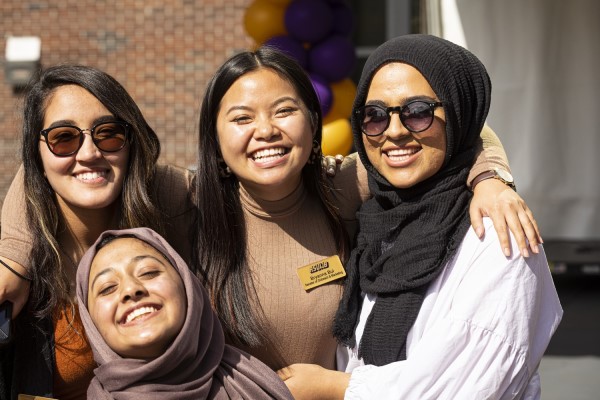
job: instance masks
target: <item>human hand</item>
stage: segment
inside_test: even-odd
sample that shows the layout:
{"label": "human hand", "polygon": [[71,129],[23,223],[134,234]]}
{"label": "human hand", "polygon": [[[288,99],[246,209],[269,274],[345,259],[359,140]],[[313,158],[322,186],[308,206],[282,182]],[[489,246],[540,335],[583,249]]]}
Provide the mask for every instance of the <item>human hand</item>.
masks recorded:
{"label": "human hand", "polygon": [[344,159],[344,156],[338,153],[335,157],[328,155],[322,157],[322,166],[325,171],[327,175],[332,177],[336,175],[339,165],[341,165]]}
{"label": "human hand", "polygon": [[470,211],[471,223],[479,238],[483,238],[484,232],[482,217],[487,216],[491,218],[498,235],[504,253],[508,258],[511,254],[510,238],[507,227],[512,232],[523,257],[530,257],[527,241],[532,252],[537,254],[539,252],[538,245],[543,243],[537,224],[530,209],[521,197],[512,189],[497,179],[487,179],[480,182],[475,186],[473,198],[470,205]]}
{"label": "human hand", "polygon": [[[29,293],[30,285],[29,281],[23,279],[3,265],[0,265],[0,304],[7,300],[11,301],[13,304],[12,317],[14,319],[22,309],[27,301]],[[27,271],[20,265],[0,256],[0,260],[5,263],[21,275],[27,276]]]}
{"label": "human hand", "polygon": [[310,364],[293,364],[276,372],[284,382],[296,400],[311,399],[330,400],[343,399],[347,387],[350,379],[350,374],[326,369],[318,365]]}

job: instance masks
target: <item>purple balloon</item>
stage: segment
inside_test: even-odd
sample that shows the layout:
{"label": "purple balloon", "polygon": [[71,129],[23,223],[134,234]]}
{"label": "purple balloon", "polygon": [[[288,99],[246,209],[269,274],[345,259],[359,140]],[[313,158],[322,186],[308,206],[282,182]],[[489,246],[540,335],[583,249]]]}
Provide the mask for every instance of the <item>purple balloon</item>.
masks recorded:
{"label": "purple balloon", "polygon": [[356,60],[355,50],[352,44],[348,38],[340,35],[334,35],[313,46],[308,55],[308,63],[309,71],[323,77],[329,82],[337,82],[349,76],[352,72],[354,68]]}
{"label": "purple balloon", "polygon": [[333,15],[334,21],[333,28],[333,32],[339,34],[346,36],[351,36],[354,29],[354,15],[351,9],[348,5],[344,3],[340,3],[333,6]]}
{"label": "purple balloon", "polygon": [[308,54],[302,43],[298,41],[287,35],[281,35],[279,36],[275,36],[267,40],[264,44],[274,47],[284,52],[293,58],[305,69],[306,69],[308,62]]}
{"label": "purple balloon", "polygon": [[317,94],[321,107],[323,117],[329,112],[333,103],[333,93],[330,87],[328,82],[323,78],[315,74],[309,74],[313,87]]}
{"label": "purple balloon", "polygon": [[333,13],[331,7],[326,3],[319,0],[295,0],[290,3],[286,9],[284,19],[286,28],[290,36],[291,36],[302,42],[316,43],[324,39],[333,30]]}

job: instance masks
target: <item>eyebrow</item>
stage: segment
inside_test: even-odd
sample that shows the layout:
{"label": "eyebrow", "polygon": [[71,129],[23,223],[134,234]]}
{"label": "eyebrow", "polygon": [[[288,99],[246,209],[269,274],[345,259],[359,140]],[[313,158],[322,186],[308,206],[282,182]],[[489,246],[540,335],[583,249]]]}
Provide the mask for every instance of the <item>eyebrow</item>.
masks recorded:
{"label": "eyebrow", "polygon": [[[291,101],[298,106],[300,106],[300,105],[297,99],[293,97],[289,96],[284,96],[274,101],[270,106],[271,107],[277,106],[278,105],[286,101]],[[226,115],[231,113],[231,112],[239,110],[246,111],[251,111],[252,109],[253,108],[247,106],[241,105],[236,105],[231,107],[226,111]]]}
{"label": "eyebrow", "polygon": [[[118,120],[119,119],[111,115],[106,115],[97,118],[93,120],[92,126],[86,128],[88,129],[101,123],[108,122],[113,122]],[[76,121],[66,119],[64,120],[58,120],[51,123],[46,129],[54,128],[54,127],[67,125],[76,126],[77,126],[75,122]]]}
{"label": "eyebrow", "polygon": [[[130,265],[134,263],[138,263],[143,260],[149,258],[154,260],[166,267],[166,266],[163,261],[151,255],[139,255],[134,257],[130,260],[128,264]],[[96,274],[90,286],[91,289],[93,289],[95,283],[98,278],[105,274],[109,272],[114,271],[114,267],[107,267]]]}

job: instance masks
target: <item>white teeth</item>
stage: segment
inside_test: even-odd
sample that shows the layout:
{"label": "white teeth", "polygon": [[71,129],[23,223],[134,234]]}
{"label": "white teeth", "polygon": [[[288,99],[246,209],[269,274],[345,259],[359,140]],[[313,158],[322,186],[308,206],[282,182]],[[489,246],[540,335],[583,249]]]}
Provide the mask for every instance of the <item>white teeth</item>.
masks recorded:
{"label": "white teeth", "polygon": [[402,161],[407,159],[412,155],[418,152],[420,149],[416,148],[412,148],[408,149],[405,148],[401,149],[392,149],[387,151],[386,153],[387,157],[394,161]]}
{"label": "white teeth", "polygon": [[415,148],[412,148],[408,149],[396,149],[388,150],[387,153],[388,156],[397,156],[410,155],[415,153],[419,150]]}
{"label": "white teeth", "polygon": [[157,311],[157,309],[153,307],[142,307],[135,310],[129,314],[127,315],[125,323],[128,323],[132,321],[138,317],[145,314],[151,313]]}
{"label": "white teeth", "polygon": [[252,158],[255,160],[261,159],[261,161],[266,161],[267,156],[270,159],[275,159],[285,154],[286,152],[285,148],[269,148],[271,149],[266,149],[257,151],[253,153]]}
{"label": "white teeth", "polygon": [[85,181],[86,180],[91,180],[96,179],[100,177],[105,177],[107,172],[103,171],[98,171],[100,172],[86,172],[75,175],[77,179]]}

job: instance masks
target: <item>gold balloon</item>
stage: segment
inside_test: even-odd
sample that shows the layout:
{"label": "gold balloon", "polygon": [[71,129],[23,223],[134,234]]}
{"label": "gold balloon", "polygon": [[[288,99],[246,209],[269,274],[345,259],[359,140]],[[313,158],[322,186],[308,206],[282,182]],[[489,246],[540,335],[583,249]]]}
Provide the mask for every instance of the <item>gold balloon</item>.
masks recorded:
{"label": "gold balloon", "polygon": [[244,14],[244,26],[248,35],[254,39],[256,43],[260,45],[272,37],[287,34],[285,26],[284,18],[286,7],[281,1],[263,0],[256,0],[249,5]]}
{"label": "gold balloon", "polygon": [[323,125],[323,132],[321,145],[323,154],[333,156],[340,154],[345,156],[349,154],[352,148],[353,140],[350,122],[345,118],[341,118]]}
{"label": "gold balloon", "polygon": [[329,84],[333,94],[332,105],[329,112],[324,118],[324,124],[330,123],[338,119],[345,118],[350,118],[354,99],[356,94],[356,86],[350,78],[343,79],[345,80]]}

